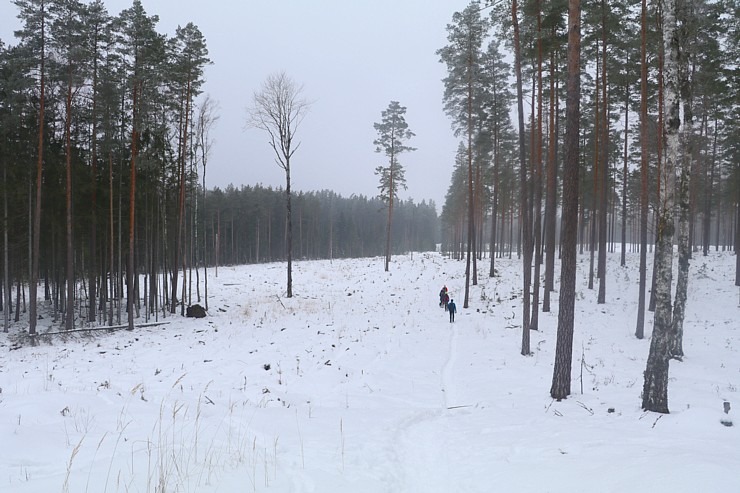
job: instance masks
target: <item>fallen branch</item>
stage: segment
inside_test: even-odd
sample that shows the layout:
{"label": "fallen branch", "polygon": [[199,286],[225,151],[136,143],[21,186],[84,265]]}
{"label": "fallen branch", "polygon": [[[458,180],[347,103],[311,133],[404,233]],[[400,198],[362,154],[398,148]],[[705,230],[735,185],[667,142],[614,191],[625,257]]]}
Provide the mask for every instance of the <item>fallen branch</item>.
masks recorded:
{"label": "fallen branch", "polygon": [[[112,330],[110,331],[125,329],[129,328],[127,324],[122,325],[108,326],[100,326],[59,331],[29,334],[29,337],[53,335],[59,335],[83,332],[87,332],[107,330]],[[143,328],[156,326],[169,324],[169,321],[165,321],[161,322],[154,322],[135,325],[134,328]]]}
{"label": "fallen branch", "polygon": [[285,309],[285,305],[283,303],[281,299],[277,294],[276,297],[280,303],[283,308],[284,309]]}
{"label": "fallen branch", "polygon": [[592,415],[594,415],[594,411],[581,402],[580,401],[576,401],[579,406],[580,406]]}

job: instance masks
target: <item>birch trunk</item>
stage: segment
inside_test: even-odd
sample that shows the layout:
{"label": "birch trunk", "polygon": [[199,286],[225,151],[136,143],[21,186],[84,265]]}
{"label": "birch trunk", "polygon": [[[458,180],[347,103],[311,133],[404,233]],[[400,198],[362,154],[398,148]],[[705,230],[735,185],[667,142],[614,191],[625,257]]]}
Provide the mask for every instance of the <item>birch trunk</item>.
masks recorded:
{"label": "birch trunk", "polygon": [[666,55],[664,63],[664,84],[663,91],[665,116],[663,133],[664,159],[661,176],[661,190],[659,203],[656,254],[655,311],[653,333],[644,378],[642,401],[642,408],[648,411],[668,413],[668,381],[670,353],[673,336],[671,297],[673,249],[673,241],[675,233],[674,214],[675,210],[675,172],[679,157],[679,131],[681,127],[678,86],[679,43],[676,16],[676,0],[663,1],[663,42]]}

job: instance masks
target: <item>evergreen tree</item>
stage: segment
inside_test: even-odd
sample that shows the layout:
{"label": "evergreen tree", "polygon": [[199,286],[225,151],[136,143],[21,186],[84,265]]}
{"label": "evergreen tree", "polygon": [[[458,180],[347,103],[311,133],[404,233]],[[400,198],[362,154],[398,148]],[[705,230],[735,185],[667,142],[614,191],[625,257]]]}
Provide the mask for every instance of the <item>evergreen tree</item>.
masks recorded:
{"label": "evergreen tree", "polygon": [[398,159],[399,154],[415,150],[415,148],[405,145],[405,141],[416,135],[408,129],[408,125],[405,120],[406,107],[402,106],[396,101],[391,101],[386,110],[382,111],[382,119],[380,123],[375,123],[374,127],[379,136],[374,141],[376,152],[383,153],[388,159],[388,166],[377,166],[375,173],[380,176],[380,197],[388,208],[388,215],[386,231],[385,269],[388,272],[391,256],[391,231],[394,202],[397,198],[397,192],[399,188],[406,189],[405,169]]}
{"label": "evergreen tree", "polygon": [[522,329],[521,355],[530,355],[530,337],[529,333],[530,315],[530,297],[532,253],[531,243],[532,237],[532,229],[527,170],[525,152],[525,139],[522,76],[522,54],[520,30],[518,21],[519,9],[517,0],[513,0],[511,9],[513,34],[515,75],[516,81],[519,142],[520,190],[520,208],[521,234],[523,250],[523,278]]}
{"label": "evergreen tree", "polygon": [[164,65],[164,38],[156,32],[155,28],[158,21],[158,16],[148,16],[139,0],[134,0],[132,7],[123,11],[120,16],[121,30],[121,53],[127,72],[127,86],[131,92],[130,102],[131,108],[129,193],[128,204],[129,209],[127,267],[127,301],[128,329],[133,331],[135,312],[139,307],[134,302],[136,282],[138,278],[135,258],[136,220],[136,192],[137,164],[140,159],[139,154],[143,129],[147,128],[152,118],[151,113],[154,109]]}
{"label": "evergreen tree", "polygon": [[513,97],[510,87],[509,80],[511,69],[500,50],[500,44],[497,39],[492,39],[482,56],[481,67],[481,75],[483,79],[484,97],[482,104],[485,115],[485,126],[491,139],[492,161],[491,233],[490,248],[491,253],[489,274],[492,278],[495,274],[495,254],[497,235],[496,227],[499,210],[499,198],[501,186],[501,168],[504,163],[505,145],[513,133],[509,112]]}
{"label": "evergreen tree", "polygon": [[50,46],[57,56],[57,70],[56,78],[61,82],[65,96],[65,119],[64,130],[65,166],[66,174],[65,178],[66,242],[66,282],[65,329],[71,331],[74,327],[75,278],[73,223],[73,209],[72,204],[73,190],[72,171],[73,161],[72,130],[73,110],[76,106],[75,97],[87,79],[87,73],[89,53],[86,49],[88,44],[83,27],[83,5],[75,0],[55,0],[50,3],[49,8],[52,15]]}
{"label": "evergreen tree", "polygon": [[479,125],[477,120],[480,114],[478,102],[481,96],[481,48],[489,28],[488,20],[481,16],[481,10],[479,2],[474,1],[461,12],[453,14],[452,23],[447,25],[448,39],[449,44],[437,51],[441,62],[447,65],[448,75],[444,80],[445,90],[443,99],[446,113],[452,118],[456,137],[464,133],[467,137],[468,195],[468,222],[465,294],[463,308],[469,308],[469,291],[471,272],[471,259],[476,238],[475,225],[475,213],[473,172],[475,132]]}
{"label": "evergreen tree", "polygon": [[36,335],[37,311],[37,283],[39,268],[41,225],[41,210],[44,152],[44,138],[46,91],[46,79],[48,12],[45,0],[14,0],[15,5],[20,9],[19,16],[24,27],[14,34],[20,39],[28,58],[29,69],[38,69],[38,93],[37,97],[39,102],[38,121],[36,168],[35,201],[33,209],[33,226],[30,235],[32,244],[31,251],[31,266],[29,274],[29,335]]}
{"label": "evergreen tree", "polygon": [[[184,27],[177,27],[175,38],[169,43],[169,50],[174,62],[171,68],[174,73],[175,91],[178,95],[179,104],[177,120],[179,124],[178,134],[179,138],[178,147],[178,213],[176,258],[173,263],[172,300],[176,300],[178,264],[182,266],[183,276],[183,293],[185,292],[186,260],[184,253],[184,246],[185,200],[187,187],[186,174],[187,164],[193,161],[188,159],[190,155],[189,140],[192,124],[191,117],[193,100],[199,94],[203,81],[203,71],[206,64],[210,63],[204,37],[198,28],[193,23],[189,23]],[[185,307],[184,293],[181,300],[181,315],[183,315]],[[176,306],[173,301],[170,312],[175,313]]]}
{"label": "evergreen tree", "polygon": [[575,284],[576,278],[579,170],[580,63],[580,0],[569,0],[568,17],[568,70],[566,114],[565,154],[563,174],[563,238],[560,293],[555,361],[550,395],[555,399],[565,399],[570,393],[575,306]]}

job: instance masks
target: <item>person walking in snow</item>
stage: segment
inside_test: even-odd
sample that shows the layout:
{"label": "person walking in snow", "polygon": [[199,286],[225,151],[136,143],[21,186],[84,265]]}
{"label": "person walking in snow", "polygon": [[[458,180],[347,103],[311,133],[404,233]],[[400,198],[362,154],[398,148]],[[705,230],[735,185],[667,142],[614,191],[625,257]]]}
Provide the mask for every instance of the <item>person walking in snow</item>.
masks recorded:
{"label": "person walking in snow", "polygon": [[445,284],[441,290],[439,294],[440,302],[439,306],[441,307],[445,306],[446,309],[445,299],[445,295],[446,297],[447,295],[448,290]]}
{"label": "person walking in snow", "polygon": [[443,299],[444,306],[446,313],[448,310],[448,306],[450,299],[449,293],[447,292],[445,292]]}
{"label": "person walking in snow", "polygon": [[456,310],[456,306],[454,302],[454,300],[450,300],[449,305],[448,303],[448,308],[450,319],[450,323],[453,323],[454,321]]}

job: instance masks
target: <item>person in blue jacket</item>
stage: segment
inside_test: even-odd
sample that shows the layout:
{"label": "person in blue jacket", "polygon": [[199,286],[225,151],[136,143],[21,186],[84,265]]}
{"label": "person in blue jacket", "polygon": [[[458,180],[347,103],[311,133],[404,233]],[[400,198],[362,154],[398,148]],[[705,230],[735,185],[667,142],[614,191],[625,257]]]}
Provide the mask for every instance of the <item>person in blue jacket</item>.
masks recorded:
{"label": "person in blue jacket", "polygon": [[448,305],[448,310],[450,317],[450,323],[454,322],[455,315],[456,311],[456,304],[455,306],[454,300],[450,300],[449,304]]}

